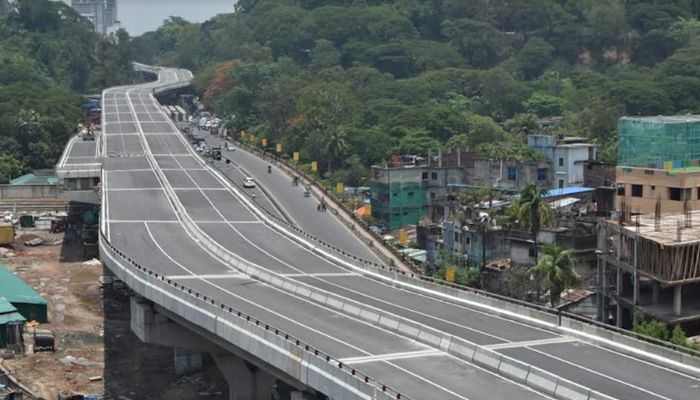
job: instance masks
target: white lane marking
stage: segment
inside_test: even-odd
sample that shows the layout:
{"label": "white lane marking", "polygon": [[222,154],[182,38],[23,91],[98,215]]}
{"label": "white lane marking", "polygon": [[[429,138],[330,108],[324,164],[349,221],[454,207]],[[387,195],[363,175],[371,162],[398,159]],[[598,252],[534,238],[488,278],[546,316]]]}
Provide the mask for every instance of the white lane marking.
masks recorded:
{"label": "white lane marking", "polygon": [[140,224],[147,223],[158,223],[156,224],[170,223],[179,224],[179,221],[173,220],[111,220],[108,222],[113,223],[127,224],[134,223]]}
{"label": "white lane marking", "polygon": [[493,350],[497,350],[524,347],[539,346],[553,344],[567,343],[574,342],[578,342],[578,340],[574,338],[568,338],[565,337],[561,338],[557,338],[537,340],[526,341],[518,342],[502,343],[490,345],[485,345],[481,347]]}
{"label": "white lane marking", "polygon": [[[362,399],[371,400],[371,397],[361,392],[356,388],[348,385],[345,381],[311,364],[294,354],[281,347],[274,344],[257,335],[253,334],[250,330],[245,329],[225,319],[219,319],[220,322],[263,345],[273,349],[282,355],[301,363],[301,364],[341,386],[346,388],[356,394]],[[186,307],[193,309],[212,318],[217,318],[215,315],[181,298],[158,287],[152,285],[141,278],[125,267],[121,267],[125,272],[143,284],[150,286],[155,290],[165,296],[170,298]],[[120,266],[120,262],[114,258],[111,254],[107,253],[107,256]]]}
{"label": "white lane marking", "polygon": [[575,367],[590,373],[601,377],[606,378],[612,381],[631,388],[636,389],[643,392],[658,398],[666,400],[674,400],[646,389],[639,387],[635,385],[616,378],[614,378],[589,368],[584,367],[567,360],[552,355],[533,348],[528,348],[528,349],[539,354],[544,355],[561,362]]}
{"label": "white lane marking", "polygon": [[262,224],[262,221],[195,221],[197,220],[193,221],[197,224]]}
{"label": "white lane marking", "polygon": [[438,355],[443,356],[444,354],[438,350],[424,350],[420,351],[407,352],[399,353],[395,353],[371,356],[340,359],[339,361],[345,363],[354,365],[359,364],[380,361],[388,361],[397,360],[420,357]]}
{"label": "white lane marking", "polygon": [[125,169],[123,170],[107,170],[105,171],[109,174],[114,173],[121,173],[140,172],[149,172],[153,173],[153,170],[151,169]]}
{"label": "white lane marking", "polygon": [[185,157],[185,156],[189,157],[192,155],[190,154],[179,154],[171,153],[173,154],[159,153],[158,154],[152,153],[152,156],[157,157]]}
{"label": "white lane marking", "polygon": [[202,275],[174,275],[165,277],[169,279],[188,280],[197,279],[199,280],[204,279],[251,279],[247,276],[242,274],[237,274],[224,274]]}
{"label": "white lane marking", "polygon": [[[369,356],[372,356],[372,354],[358,347],[331,336],[278,313],[270,309],[239,296],[205,279],[199,279],[204,282],[234,297],[251,304],[273,314],[316,333],[335,341]],[[388,361],[382,361],[395,368],[431,385],[456,397],[463,400],[471,400],[468,398],[460,395],[430,380],[405,369]],[[397,334],[346,315],[317,304],[305,299],[290,295],[292,297],[315,306],[360,323],[388,333],[406,340],[406,338]],[[176,265],[193,275],[195,274],[183,266],[176,261],[168,254],[162,248],[154,238],[146,223],[147,230],[151,239],[159,250]],[[475,368],[536,393],[533,389],[491,372],[476,365],[461,360],[460,361]],[[284,294],[289,294],[277,288],[261,283],[264,286]],[[542,397],[549,398],[543,394]]]}
{"label": "white lane marking", "polygon": [[155,188],[117,188],[109,189],[110,191],[115,192],[126,192],[131,191],[135,192],[142,191],[161,191],[165,190],[161,187],[157,188],[153,187]]}
{"label": "white lane marking", "polygon": [[299,273],[281,274],[277,274],[284,277],[335,277],[360,276],[359,274],[350,272],[348,273]]}
{"label": "white lane marking", "polygon": [[[229,191],[225,188],[208,188],[188,187],[172,187],[173,190],[178,191],[205,191],[203,190],[210,191]],[[180,171],[186,172],[186,170],[182,170]]]}
{"label": "white lane marking", "polygon": [[[445,388],[440,386],[435,383],[404,369],[394,365],[394,367],[430,384],[431,385],[439,388],[450,393],[460,398],[467,399],[457,394],[450,391]],[[476,368],[486,372],[492,375],[497,376],[497,375],[478,367]],[[522,387],[530,391],[532,391],[531,389],[522,385],[515,383],[517,385]],[[515,384],[512,380],[504,379],[505,380]],[[315,304],[308,301],[304,300],[310,304]],[[390,366],[394,364],[388,363]],[[149,92],[149,96],[154,97],[150,94]],[[192,236],[187,232],[190,237]],[[500,377],[498,378],[502,379],[504,378]],[[198,243],[201,247],[203,246]],[[357,322],[362,322],[361,320]],[[281,290],[275,289],[279,291]],[[402,336],[396,335],[400,337]],[[326,307],[321,307],[324,308]],[[542,396],[545,397],[547,396]]]}

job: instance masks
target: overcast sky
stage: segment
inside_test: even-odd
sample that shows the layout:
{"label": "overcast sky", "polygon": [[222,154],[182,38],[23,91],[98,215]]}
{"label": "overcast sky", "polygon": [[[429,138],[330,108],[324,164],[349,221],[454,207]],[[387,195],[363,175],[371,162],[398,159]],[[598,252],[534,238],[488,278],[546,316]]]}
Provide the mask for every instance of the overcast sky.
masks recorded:
{"label": "overcast sky", "polygon": [[[133,36],[137,36],[149,31],[157,29],[165,19],[171,16],[179,16],[189,21],[196,22],[202,22],[220,13],[232,13],[235,0],[117,0],[118,15],[123,27]],[[71,0],[62,0],[70,5]]]}

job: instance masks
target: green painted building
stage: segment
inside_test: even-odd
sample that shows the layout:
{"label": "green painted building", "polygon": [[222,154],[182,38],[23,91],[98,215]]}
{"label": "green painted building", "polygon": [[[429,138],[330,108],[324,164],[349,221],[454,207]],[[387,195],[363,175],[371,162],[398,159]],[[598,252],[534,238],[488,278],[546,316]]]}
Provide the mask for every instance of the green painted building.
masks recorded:
{"label": "green painted building", "polygon": [[4,264],[0,263],[0,301],[5,301],[11,304],[15,308],[17,312],[27,320],[35,320],[40,323],[48,323],[48,315],[47,310],[48,302],[33,289],[18,277],[6,268]]}
{"label": "green painted building", "polygon": [[381,225],[392,231],[407,225],[416,225],[428,210],[428,179],[423,179],[427,172],[417,168],[373,168],[373,175],[370,185],[372,196],[371,201],[373,218]]}

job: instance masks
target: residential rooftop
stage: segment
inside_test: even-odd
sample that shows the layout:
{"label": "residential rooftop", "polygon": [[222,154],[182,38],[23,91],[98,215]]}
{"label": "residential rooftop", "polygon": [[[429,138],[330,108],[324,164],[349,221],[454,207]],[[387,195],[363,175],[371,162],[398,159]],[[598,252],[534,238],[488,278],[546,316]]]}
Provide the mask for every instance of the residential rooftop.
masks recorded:
{"label": "residential rooftop", "polygon": [[[676,213],[662,214],[659,223],[659,230],[657,231],[655,227],[655,218],[653,214],[648,214],[631,217],[631,221],[622,228],[630,232],[635,232],[639,235],[648,239],[664,245],[671,245],[688,244],[696,242],[700,242],[700,210],[689,212],[691,222],[690,227],[686,227],[686,215],[683,213]],[[680,232],[680,242],[678,238],[679,225],[681,227]],[[639,223],[637,227],[637,220]]]}

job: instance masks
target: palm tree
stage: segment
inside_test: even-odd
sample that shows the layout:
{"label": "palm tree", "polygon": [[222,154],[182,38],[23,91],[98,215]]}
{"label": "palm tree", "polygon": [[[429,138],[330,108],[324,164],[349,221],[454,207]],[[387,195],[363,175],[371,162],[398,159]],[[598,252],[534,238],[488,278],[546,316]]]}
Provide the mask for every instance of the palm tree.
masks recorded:
{"label": "palm tree", "polygon": [[558,305],[563,291],[575,285],[579,277],[574,268],[573,250],[551,245],[545,245],[543,248],[543,256],[538,262],[536,266],[530,269],[530,273],[534,275],[539,281],[544,281],[546,287],[549,291],[550,306],[554,308]]}
{"label": "palm tree", "polygon": [[324,138],[324,144],[325,150],[328,160],[328,172],[331,172],[332,163],[346,154],[349,148],[347,133],[342,129],[331,129]]}
{"label": "palm tree", "polygon": [[534,184],[531,184],[521,191],[520,196],[513,204],[511,211],[522,229],[529,228],[535,246],[534,250],[535,254],[535,263],[538,263],[538,251],[537,236],[541,228],[550,224],[553,219],[553,209],[541,199],[547,194],[548,190],[544,187],[539,187]]}

